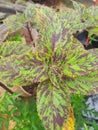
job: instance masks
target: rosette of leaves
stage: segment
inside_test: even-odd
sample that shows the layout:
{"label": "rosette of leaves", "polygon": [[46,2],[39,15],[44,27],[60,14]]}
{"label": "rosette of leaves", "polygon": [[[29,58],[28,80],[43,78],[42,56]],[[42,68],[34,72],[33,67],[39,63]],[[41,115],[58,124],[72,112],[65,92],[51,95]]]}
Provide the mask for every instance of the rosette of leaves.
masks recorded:
{"label": "rosette of leaves", "polygon": [[[59,18],[64,20],[65,22],[66,20],[67,25],[70,29],[70,33],[72,34],[76,32],[77,30],[79,31],[83,31],[83,29],[85,29],[89,28],[89,29],[97,27],[98,23],[98,15],[97,17],[98,11],[98,6],[85,7],[85,5],[78,3],[74,1],[72,1],[74,9],[65,8],[64,10],[60,9],[62,11],[58,12],[57,13]],[[6,23],[10,30],[10,32],[9,31],[8,30],[7,34],[8,36],[8,31],[10,33],[15,31],[23,27],[25,27],[25,23],[30,22],[33,27],[39,30],[43,27],[45,26],[45,22],[50,12],[50,15],[54,16],[56,12],[51,9],[49,11],[49,8],[45,6],[42,6],[39,4],[35,5],[30,5],[22,14],[18,13],[15,15],[11,16],[6,19],[5,18],[5,23]],[[37,6],[37,10],[36,8]]]}
{"label": "rosette of leaves", "polygon": [[[98,92],[98,59],[97,50],[90,52],[84,49],[82,45],[73,37],[72,32],[72,22],[71,24],[63,17],[54,12],[53,10],[43,6],[39,8],[35,6],[29,10],[30,13],[25,12],[25,16],[26,18],[30,17],[30,21],[35,23],[39,29],[40,37],[39,42],[32,50],[29,50],[24,53],[18,55],[13,51],[18,50],[16,46],[10,55],[7,55],[8,51],[7,49],[11,50],[10,46],[7,48],[7,44],[5,45],[2,44],[0,50],[2,58],[0,60],[0,81],[12,86],[16,86],[29,85],[38,82],[39,84],[37,88],[37,110],[40,117],[46,129],[47,130],[61,130],[63,126],[66,122],[68,118],[71,104],[70,101],[70,95],[73,93],[82,94],[86,95],[89,94],[93,94]],[[24,49],[24,46],[21,42],[20,45],[22,44]],[[31,12],[32,9],[33,15]]]}

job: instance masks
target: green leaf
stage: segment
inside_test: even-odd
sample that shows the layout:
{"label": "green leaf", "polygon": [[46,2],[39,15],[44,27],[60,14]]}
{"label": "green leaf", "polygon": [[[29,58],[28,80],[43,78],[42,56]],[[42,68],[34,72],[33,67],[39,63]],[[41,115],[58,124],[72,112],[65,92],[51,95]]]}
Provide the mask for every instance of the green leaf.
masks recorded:
{"label": "green leaf", "polygon": [[44,125],[47,130],[61,130],[61,129],[63,125],[67,119],[70,105],[69,98],[66,92],[63,87],[64,86],[54,86],[51,82],[47,80],[47,81],[42,82],[38,87],[37,92],[37,107],[38,113],[40,117],[43,122]]}

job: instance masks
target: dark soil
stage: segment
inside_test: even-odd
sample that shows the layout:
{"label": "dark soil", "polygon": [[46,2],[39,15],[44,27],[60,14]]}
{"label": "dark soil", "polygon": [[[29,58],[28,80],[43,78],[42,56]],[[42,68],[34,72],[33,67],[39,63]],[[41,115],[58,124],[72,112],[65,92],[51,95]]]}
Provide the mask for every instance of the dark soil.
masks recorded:
{"label": "dark soil", "polygon": [[36,95],[36,90],[39,83],[34,83],[31,85],[21,87],[25,90],[25,91],[29,93],[33,96],[35,97]]}

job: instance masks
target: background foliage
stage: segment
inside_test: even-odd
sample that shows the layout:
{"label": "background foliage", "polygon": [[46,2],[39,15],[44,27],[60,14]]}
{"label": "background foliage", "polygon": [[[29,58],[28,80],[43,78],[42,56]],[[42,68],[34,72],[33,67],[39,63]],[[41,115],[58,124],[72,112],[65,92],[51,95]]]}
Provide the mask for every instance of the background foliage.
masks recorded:
{"label": "background foliage", "polygon": [[71,103],[73,108],[75,119],[75,123],[76,121],[75,126],[75,130],[94,130],[92,129],[97,130],[98,128],[98,121],[95,119],[94,118],[92,119],[86,117],[82,114],[85,113],[87,115],[95,115],[93,116],[98,117],[98,112],[97,112],[93,109],[89,109],[89,105],[91,104],[86,104],[86,102],[89,97],[81,95],[77,95],[75,94],[71,96]]}
{"label": "background foliage", "polygon": [[12,129],[15,130],[44,130],[43,126],[39,118],[36,107],[36,103],[35,99],[32,98],[27,101],[28,100],[19,99],[18,96],[22,94],[15,94],[15,93],[11,95],[7,93],[6,93],[3,98],[1,96],[0,99],[0,129],[1,129],[3,124],[5,125],[6,129],[8,129],[10,124],[10,121],[14,122],[16,124],[14,128]]}

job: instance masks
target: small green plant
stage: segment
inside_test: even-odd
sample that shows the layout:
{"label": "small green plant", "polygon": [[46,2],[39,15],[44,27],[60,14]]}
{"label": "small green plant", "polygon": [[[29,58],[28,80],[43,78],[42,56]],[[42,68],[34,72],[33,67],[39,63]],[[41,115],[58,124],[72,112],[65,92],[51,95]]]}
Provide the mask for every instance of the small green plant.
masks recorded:
{"label": "small green plant", "polygon": [[15,35],[15,36],[8,39],[8,41],[22,41],[22,39],[20,35],[18,34]]}
{"label": "small green plant", "polygon": [[[20,28],[25,25],[23,24],[29,21],[35,28],[39,30],[40,37],[38,43],[34,46],[28,43],[24,44],[19,42],[14,43],[12,42],[1,43],[0,54],[1,57],[0,62],[0,81],[8,85],[13,86],[20,86],[29,85],[33,83],[39,83],[37,90],[37,98],[36,96],[37,108],[38,114],[44,125],[47,130],[61,130],[63,126],[66,122],[68,118],[69,111],[71,106],[70,97],[72,93],[88,95],[93,93],[93,94],[98,92],[97,87],[98,89],[98,59],[97,50],[90,52],[84,49],[82,45],[73,37],[73,33],[78,30],[82,30],[85,28],[93,26],[98,26],[98,18],[95,11],[93,8],[87,9],[81,5],[78,8],[78,4],[74,3],[74,6],[79,10],[67,10],[63,13],[57,13],[51,9],[47,7],[43,6],[38,6],[34,5],[29,7],[20,17],[15,16],[14,19],[10,20],[10,28],[15,30]],[[13,45],[13,49],[9,46]],[[97,12],[98,10],[97,6],[96,8]],[[93,12],[91,15],[91,10]]]}
{"label": "small green plant", "polygon": [[0,101],[0,128],[1,130],[3,123],[6,129],[8,129],[10,124],[10,120],[11,121],[15,123],[15,125],[13,129],[14,130],[44,130],[43,126],[38,116],[38,115],[36,107],[36,103],[34,98],[29,99],[28,101],[21,99],[17,98],[21,95],[20,94],[16,94],[14,93],[11,95],[7,93],[6,93],[3,98],[0,97],[1,98]]}
{"label": "small green plant", "polygon": [[89,120],[91,119],[87,120],[89,119],[83,116],[83,114],[84,112],[87,116],[89,112],[89,115],[95,115],[95,117],[98,117],[98,113],[97,111],[96,113],[94,109],[89,110],[89,104],[85,104],[86,100],[88,97],[87,96],[79,95],[74,94],[74,95],[71,96],[71,101],[72,107],[74,111],[75,121],[76,122],[75,126],[75,130],[83,130],[81,129],[86,130],[86,129],[89,130],[91,129],[92,130],[91,128],[95,128],[93,129],[96,130],[98,129],[98,126],[96,120],[93,119]]}
{"label": "small green plant", "polygon": [[84,96],[80,95],[79,95],[73,94],[75,95],[72,95],[71,99],[72,107],[74,111],[76,121],[76,125],[75,126],[76,130],[79,130],[79,128],[82,128],[84,123],[86,122],[85,118],[83,118],[83,116],[82,112],[84,111],[86,114],[88,106],[89,105],[83,104],[85,103],[85,99]]}

